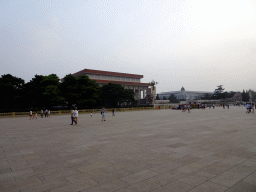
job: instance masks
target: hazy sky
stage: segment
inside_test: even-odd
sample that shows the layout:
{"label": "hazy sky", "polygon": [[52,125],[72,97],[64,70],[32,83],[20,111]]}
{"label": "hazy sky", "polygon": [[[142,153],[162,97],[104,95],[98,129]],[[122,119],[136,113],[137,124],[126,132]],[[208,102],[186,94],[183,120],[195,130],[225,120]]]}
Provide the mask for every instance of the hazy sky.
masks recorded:
{"label": "hazy sky", "polygon": [[56,74],[61,78],[70,73],[74,73],[85,68],[118,72],[139,74],[144,75],[142,82],[149,82],[153,79],[158,82],[157,92],[172,91],[180,90],[182,86],[191,91],[213,91],[217,85],[223,85],[226,91],[239,91],[250,88],[256,90],[256,0],[250,0],[106,0],[0,0],[0,75],[9,73],[23,79],[27,82],[31,80],[35,74],[42,75]]}

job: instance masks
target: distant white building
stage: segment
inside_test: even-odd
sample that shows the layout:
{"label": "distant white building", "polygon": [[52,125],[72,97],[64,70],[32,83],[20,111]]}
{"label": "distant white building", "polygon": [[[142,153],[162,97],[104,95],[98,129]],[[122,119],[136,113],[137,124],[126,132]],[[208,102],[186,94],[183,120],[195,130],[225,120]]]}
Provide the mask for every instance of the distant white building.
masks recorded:
{"label": "distant white building", "polygon": [[203,98],[204,93],[213,94],[213,92],[201,91],[186,91],[184,87],[182,87],[180,91],[176,91],[164,92],[158,94],[158,95],[161,100],[162,100],[165,96],[167,100],[170,96],[170,95],[174,95],[177,99],[183,99],[188,100],[201,99],[202,96]]}

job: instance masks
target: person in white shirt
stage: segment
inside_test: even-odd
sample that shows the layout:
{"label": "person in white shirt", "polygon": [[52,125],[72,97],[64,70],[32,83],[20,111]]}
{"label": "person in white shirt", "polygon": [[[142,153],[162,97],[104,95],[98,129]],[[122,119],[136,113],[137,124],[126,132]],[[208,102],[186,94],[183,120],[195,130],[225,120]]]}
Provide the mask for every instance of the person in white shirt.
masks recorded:
{"label": "person in white shirt", "polygon": [[247,109],[246,113],[250,113],[251,104],[249,103],[246,104],[246,109]]}
{"label": "person in white shirt", "polygon": [[31,121],[32,115],[32,109],[31,109],[29,114],[30,118]]}
{"label": "person in white shirt", "polygon": [[190,109],[190,105],[187,106],[188,112],[189,113],[191,113]]}
{"label": "person in white shirt", "polygon": [[43,118],[43,110],[41,110],[41,118]]}
{"label": "person in white shirt", "polygon": [[77,121],[78,115],[78,111],[76,106],[74,113],[74,117],[75,125],[77,125],[78,119]]}
{"label": "person in white shirt", "polygon": [[73,125],[73,122],[75,122],[74,119],[74,108],[71,112],[71,124],[69,125]]}

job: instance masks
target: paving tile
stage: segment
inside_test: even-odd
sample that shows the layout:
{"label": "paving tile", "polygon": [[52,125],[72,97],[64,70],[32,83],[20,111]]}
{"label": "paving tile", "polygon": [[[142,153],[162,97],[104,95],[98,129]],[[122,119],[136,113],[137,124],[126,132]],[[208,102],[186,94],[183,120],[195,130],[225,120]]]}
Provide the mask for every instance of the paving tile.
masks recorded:
{"label": "paving tile", "polygon": [[145,170],[140,172],[124,177],[119,179],[121,179],[121,180],[126,182],[130,184],[138,183],[139,182],[155,176],[158,175],[157,173],[149,170]]}
{"label": "paving tile", "polygon": [[235,155],[238,157],[240,157],[244,158],[249,159],[256,156],[256,153],[254,152],[246,151],[244,151]]}
{"label": "paving tile", "polygon": [[[122,189],[129,186],[129,184],[118,179],[113,181],[94,187],[84,190],[84,191],[89,192],[108,192],[119,191],[117,190]],[[136,188],[135,190],[137,190]]]}
{"label": "paving tile", "polygon": [[163,173],[176,168],[180,167],[182,166],[176,163],[170,162],[168,163],[167,163],[154,167],[149,170],[151,170],[158,173]]}
{"label": "paving tile", "polygon": [[191,154],[191,155],[196,157],[203,158],[210,156],[214,154],[214,152],[209,151],[205,151],[199,150],[201,151],[196,151]]}
{"label": "paving tile", "polygon": [[6,166],[6,168],[1,168],[0,170],[0,174],[3,174],[7,173],[12,172],[12,169],[10,167]]}
{"label": "paving tile", "polygon": [[20,175],[15,176],[15,180],[18,182],[21,182],[26,180],[30,178],[36,178],[36,177],[40,178],[54,174],[58,173],[57,172],[56,170],[52,169],[47,169],[45,170],[41,170],[37,172],[32,172]]}
{"label": "paving tile", "polygon": [[132,173],[136,173],[147,169],[147,164],[143,163],[141,164],[136,164],[125,166],[124,165],[124,169]]}
{"label": "paving tile", "polygon": [[188,144],[182,143],[174,143],[176,144],[169,145],[166,147],[175,148],[183,146],[186,146]]}
{"label": "paving tile", "polygon": [[240,157],[234,156],[230,156],[232,157],[229,157],[219,162],[228,164],[232,165],[236,165],[241,163],[247,160],[248,159]]}
{"label": "paving tile", "polygon": [[187,174],[180,172],[179,172],[175,170],[171,170],[171,171],[166,172],[155,176],[147,180],[147,181],[156,183],[157,184],[161,186],[165,185],[174,181],[180,178],[185,175]]}
{"label": "paving tile", "polygon": [[207,172],[213,174],[217,175],[222,173],[232,168],[233,167],[235,166],[227,164],[225,163],[217,162],[213,164],[201,169],[201,171]]}
{"label": "paving tile", "polygon": [[41,184],[31,185],[33,186],[20,187],[20,192],[37,192],[50,191],[50,190],[65,186],[69,185],[70,183],[66,180],[52,180],[54,181],[49,181]]}
{"label": "paving tile", "polygon": [[214,178],[209,180],[210,181],[214,183],[229,187],[233,186],[234,185],[246,177],[245,175],[240,174],[228,171],[225,172],[219,175]]}
{"label": "paving tile", "polygon": [[34,173],[34,172],[30,167],[29,169],[25,169],[13,172],[11,172],[0,174],[0,182],[2,179],[6,179],[12,177],[23,175],[23,174]]}
{"label": "paving tile", "polygon": [[194,162],[196,163],[191,163],[184,166],[182,166],[176,169],[175,170],[185,173],[189,174],[193,172],[195,172],[207,166],[204,166],[206,165],[201,164]]}
{"label": "paving tile", "polygon": [[253,173],[245,178],[243,181],[250,184],[255,185],[256,185],[256,172]]}
{"label": "paving tile", "polygon": [[177,180],[169,184],[163,186],[157,189],[151,191],[154,192],[168,192],[172,191],[179,192],[185,192],[193,188],[194,187],[190,185]]}
{"label": "paving tile", "polygon": [[20,170],[27,169],[31,168],[31,165],[27,163],[26,164],[24,163],[22,164],[17,164],[11,165],[11,168],[12,172],[19,171]]}
{"label": "paving tile", "polygon": [[129,163],[119,163],[117,164],[116,164],[100,168],[102,170],[105,172],[110,173],[124,168],[129,166]]}
{"label": "paving tile", "polygon": [[244,165],[249,166],[253,168],[256,168],[256,161],[252,161],[251,159],[248,160],[243,162],[239,165]]}
{"label": "paving tile", "polygon": [[33,166],[32,168],[34,172],[39,172],[43,170],[52,169],[56,168],[59,166],[55,164],[56,165],[50,164],[46,163],[48,164],[37,165],[39,166]]}
{"label": "paving tile", "polygon": [[191,164],[190,163],[196,162],[202,159],[203,158],[196,157],[189,155],[187,156],[185,156],[181,158],[177,158],[171,162],[173,162],[181,165]]}
{"label": "paving tile", "polygon": [[207,156],[209,157],[202,158],[199,160],[195,162],[197,163],[208,166],[209,165],[211,165],[224,159],[222,158],[221,158],[213,156]]}
{"label": "paving tile", "polygon": [[256,166],[254,167],[255,166],[251,166],[239,164],[239,165],[236,166],[230,169],[229,170],[229,171],[239,173],[246,175],[248,175],[256,171]]}
{"label": "paving tile", "polygon": [[26,162],[31,166],[29,167],[33,167],[47,164],[47,162],[41,159],[27,159]]}
{"label": "paving tile", "polygon": [[188,191],[190,192],[223,192],[227,190],[229,188],[227,187],[213,183],[208,181],[209,182],[206,182],[196,187],[191,190]]}
{"label": "paving tile", "polygon": [[132,185],[132,186],[121,189],[116,192],[135,192],[133,191],[140,192],[146,192],[153,191],[155,189],[159,188],[160,186],[155,183],[154,183],[147,181],[142,181],[140,182]]}
{"label": "paving tile", "polygon": [[97,162],[99,163],[90,164],[79,168],[77,169],[83,172],[85,172],[96,169],[110,166],[111,164],[107,162]]}
{"label": "paving tile", "polygon": [[0,187],[5,187],[12,186],[16,184],[15,178],[13,177],[9,177],[11,178],[7,178],[0,180]]}
{"label": "paving tile", "polygon": [[256,190],[256,185],[252,185],[248,183],[241,181],[243,182],[240,182],[236,184],[226,191],[227,192],[255,192]]}
{"label": "paving tile", "polygon": [[60,187],[50,190],[50,192],[78,192],[78,191],[75,185],[71,184],[69,185],[68,185]]}
{"label": "paving tile", "polygon": [[15,186],[18,188],[23,188],[31,186],[39,185],[43,183],[42,182],[39,178],[29,178],[25,180],[24,179],[21,183],[21,181],[16,183]]}
{"label": "paving tile", "polygon": [[133,174],[123,169],[120,170],[118,170],[114,172],[109,173],[93,174],[95,175],[90,174],[92,179],[97,182],[97,183],[102,184],[112,181],[113,181],[119,178],[123,178],[124,177]]}
{"label": "paving tile", "polygon": [[178,180],[193,186],[196,186],[205,182],[214,177],[215,175],[205,172],[201,171],[197,171],[199,172],[196,172],[192,174],[184,176],[178,179]]}

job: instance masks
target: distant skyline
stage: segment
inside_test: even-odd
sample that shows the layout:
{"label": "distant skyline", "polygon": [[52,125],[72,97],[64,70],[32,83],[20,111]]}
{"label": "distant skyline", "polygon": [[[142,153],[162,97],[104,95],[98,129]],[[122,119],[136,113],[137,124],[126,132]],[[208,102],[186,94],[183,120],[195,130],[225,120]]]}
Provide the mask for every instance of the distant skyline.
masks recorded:
{"label": "distant skyline", "polygon": [[144,75],[142,82],[147,83],[154,80],[160,83],[156,86],[157,93],[180,90],[182,86],[188,91],[214,91],[218,85],[223,85],[226,91],[256,90],[256,0],[217,0],[213,1],[207,0],[158,0],[138,1],[126,0],[122,1],[116,0],[76,0],[72,1],[62,0],[43,1],[23,0],[1,0],[0,5],[0,60],[1,68],[0,75],[9,74],[23,79],[28,83],[36,74],[41,75],[57,74],[60,79],[68,74],[77,72],[86,68],[99,70],[138,74]]}

